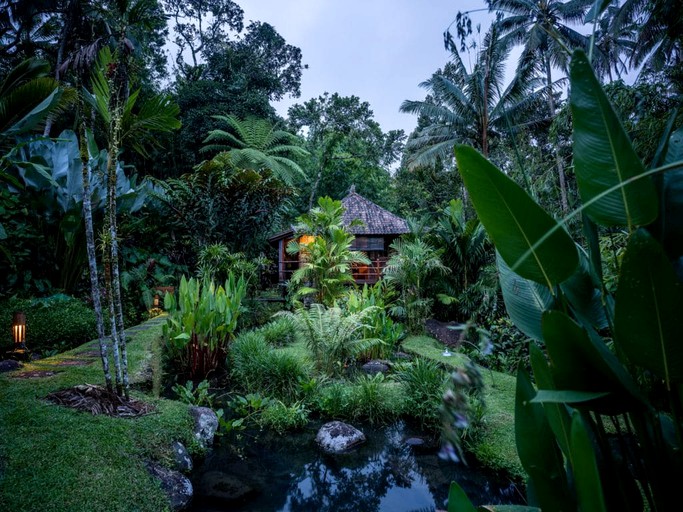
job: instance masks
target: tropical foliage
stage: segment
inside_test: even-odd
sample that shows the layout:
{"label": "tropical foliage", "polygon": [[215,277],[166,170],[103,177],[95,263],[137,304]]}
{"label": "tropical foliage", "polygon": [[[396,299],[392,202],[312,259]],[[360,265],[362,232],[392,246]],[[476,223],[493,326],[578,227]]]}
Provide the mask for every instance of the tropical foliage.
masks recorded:
{"label": "tropical foliage", "polygon": [[[571,64],[571,104],[574,121],[574,153],[588,250],[577,248],[568,233],[513,182],[471,148],[456,147],[456,159],[477,211],[514,280],[501,281],[504,295],[510,298],[513,286],[534,287],[544,294],[543,302],[529,301],[510,312],[513,319],[526,333],[545,342],[550,362],[536,345],[530,346],[535,387],[526,371],[520,368],[517,384],[516,427],[518,451],[535,493],[530,502],[546,510],[571,503],[570,508],[641,510],[666,506],[673,498],[673,477],[680,465],[677,435],[671,435],[680,429],[677,362],[682,358],[674,341],[679,335],[674,310],[680,294],[680,244],[670,244],[680,227],[679,199],[670,193],[681,178],[681,132],[667,133],[654,169],[646,171],[600,87],[584,52],[576,51]],[[600,285],[601,268],[596,225],[621,226],[630,233],[615,295]],[[635,439],[634,451],[615,456],[602,417],[610,418],[620,444],[628,438]],[[495,206],[489,198],[500,193],[508,198],[506,210]],[[608,323],[613,326],[611,339],[605,340],[597,332]],[[637,481],[629,468],[634,464],[644,469]],[[610,141],[619,146],[619,153],[610,152]],[[669,210],[665,226],[659,215]],[[614,352],[608,348],[607,340],[614,344]],[[600,111],[599,122],[593,114]]]}

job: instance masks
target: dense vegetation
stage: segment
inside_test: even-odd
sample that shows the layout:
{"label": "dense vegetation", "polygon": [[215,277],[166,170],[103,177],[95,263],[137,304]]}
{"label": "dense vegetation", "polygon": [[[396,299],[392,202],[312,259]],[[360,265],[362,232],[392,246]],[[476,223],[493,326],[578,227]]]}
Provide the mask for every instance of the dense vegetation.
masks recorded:
{"label": "dense vegetation", "polygon": [[[292,106],[283,119],[270,104],[287,96],[298,98],[306,70],[301,53],[266,22],[244,20],[244,12],[234,0],[8,0],[0,13],[0,357],[10,357],[12,311],[27,314],[27,343],[36,356],[49,356],[98,337],[106,387],[120,395],[129,396],[126,327],[167,310],[163,356],[171,390],[182,400],[220,409],[223,432],[231,436],[247,428],[297,429],[315,416],[381,423],[403,417],[436,436],[442,429],[447,442],[441,455],[460,460],[464,441],[481,457],[489,457],[475,441],[486,435],[487,416],[496,417],[499,394],[517,371],[516,446],[529,483],[529,503],[552,511],[560,505],[582,510],[658,510],[673,502],[682,465],[681,328],[676,322],[683,280],[682,175],[683,11],[680,0],[485,1],[493,20],[488,27],[473,26],[469,12],[460,12],[443,37],[451,59],[422,82],[426,97],[405,100],[399,110],[417,115],[414,131],[382,130],[367,101],[332,91]],[[357,287],[351,271],[370,260],[356,249],[340,200],[353,186],[359,194],[408,220],[410,232],[393,241],[381,280],[372,286]],[[285,247],[288,257],[302,261],[284,291],[277,286],[277,255],[267,238],[292,226],[296,237]],[[429,319],[459,323],[454,359],[440,357],[442,347],[423,335]],[[481,375],[493,370],[506,373],[497,392]],[[178,51],[169,63],[162,47],[173,40]],[[361,368],[371,361],[384,370],[369,374]],[[512,76],[505,68],[515,54],[520,55]],[[223,399],[213,395],[216,385],[228,390]],[[471,507],[455,488],[452,499]]]}

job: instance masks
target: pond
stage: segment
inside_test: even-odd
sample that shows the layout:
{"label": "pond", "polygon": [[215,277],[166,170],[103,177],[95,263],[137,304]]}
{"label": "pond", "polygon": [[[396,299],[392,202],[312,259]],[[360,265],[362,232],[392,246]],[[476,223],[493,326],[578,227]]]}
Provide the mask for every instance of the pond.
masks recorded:
{"label": "pond", "polygon": [[285,511],[300,512],[427,512],[445,508],[449,485],[454,479],[462,486],[475,504],[514,504],[525,503],[520,489],[508,479],[497,477],[475,467],[444,461],[438,458],[436,446],[411,446],[405,441],[414,435],[402,421],[380,429],[362,428],[368,438],[367,442],[352,452],[335,456],[324,455],[313,441],[319,425],[313,425],[302,432],[280,436],[262,433],[256,438],[245,437],[244,442],[236,443],[232,440],[218,445],[196,469],[193,476],[195,489],[194,512],[240,511],[261,512]]}

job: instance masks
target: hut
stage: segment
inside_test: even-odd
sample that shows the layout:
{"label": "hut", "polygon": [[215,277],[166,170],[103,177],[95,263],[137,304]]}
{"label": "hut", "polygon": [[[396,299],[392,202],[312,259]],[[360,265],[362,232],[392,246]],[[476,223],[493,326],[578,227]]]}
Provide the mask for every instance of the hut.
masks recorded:
{"label": "hut", "polygon": [[[407,221],[358,194],[352,185],[348,195],[341,200],[344,209],[343,224],[355,237],[351,250],[363,251],[371,261],[371,265],[355,265],[352,271],[355,282],[359,284],[372,284],[378,281],[389,256],[389,247],[394,240],[401,235],[409,232]],[[278,262],[278,279],[280,283],[286,282],[300,265],[299,255],[291,255],[286,252],[287,243],[295,237],[294,229],[288,229],[269,238],[270,243],[277,246]],[[350,226],[355,219],[361,220],[362,224]]]}

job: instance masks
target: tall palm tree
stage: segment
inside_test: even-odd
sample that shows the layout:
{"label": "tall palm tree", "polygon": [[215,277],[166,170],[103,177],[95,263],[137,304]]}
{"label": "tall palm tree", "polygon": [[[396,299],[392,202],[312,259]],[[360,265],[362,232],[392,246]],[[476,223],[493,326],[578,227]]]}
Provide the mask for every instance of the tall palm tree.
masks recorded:
{"label": "tall palm tree", "polygon": [[622,74],[628,71],[627,61],[622,56],[632,53],[636,45],[637,33],[637,24],[631,23],[616,24],[616,17],[619,10],[618,5],[610,5],[597,22],[594,37],[593,67],[598,75],[602,77],[607,76],[612,83],[614,77],[612,71],[616,74],[617,79],[621,78]]}
{"label": "tall palm tree", "polygon": [[510,45],[498,37],[499,32],[495,23],[484,37],[482,46],[477,55],[476,62],[471,71],[467,69],[458,53],[453,51],[451,60],[442,72],[435,73],[430,79],[419,85],[430,92],[431,97],[424,101],[404,101],[400,108],[402,112],[412,113],[426,118],[426,124],[411,136],[405,148],[411,153],[408,162],[410,166],[431,165],[441,158],[450,158],[455,143],[465,143],[473,145],[488,157],[492,140],[509,130],[522,124],[522,116],[539,97],[539,93],[534,90],[534,80],[515,79],[504,91],[505,63],[510,51]]}
{"label": "tall palm tree", "polygon": [[[500,23],[500,29],[506,41],[524,46],[519,63],[519,70],[534,69],[544,80],[547,91],[546,96],[549,116],[554,118],[556,111],[555,99],[553,93],[554,82],[552,75],[553,67],[566,71],[569,60],[571,48],[588,46],[588,38],[570,27],[570,24],[583,22],[588,11],[595,0],[487,0],[490,10],[500,12],[504,15]],[[563,161],[556,150],[556,162],[560,192],[561,206],[564,212],[568,212],[568,196]]]}
{"label": "tall palm tree", "polygon": [[638,34],[634,41],[631,57],[632,65],[636,66],[645,63],[646,67],[654,69],[660,69],[665,65],[681,65],[683,58],[683,18],[680,14],[683,10],[683,0],[626,0],[619,8],[614,17],[614,28],[618,29],[635,23],[638,28]]}
{"label": "tall palm tree", "polygon": [[308,152],[301,147],[299,138],[295,135],[283,130],[277,129],[269,120],[250,117],[243,120],[231,115],[217,115],[212,117],[227,124],[227,130],[213,129],[204,141],[206,145],[202,148],[203,152],[218,151],[229,156],[231,162],[236,168],[252,170],[259,172],[267,170],[287,185],[291,187],[297,177],[305,177],[304,171],[290,156],[295,158],[309,156]]}

